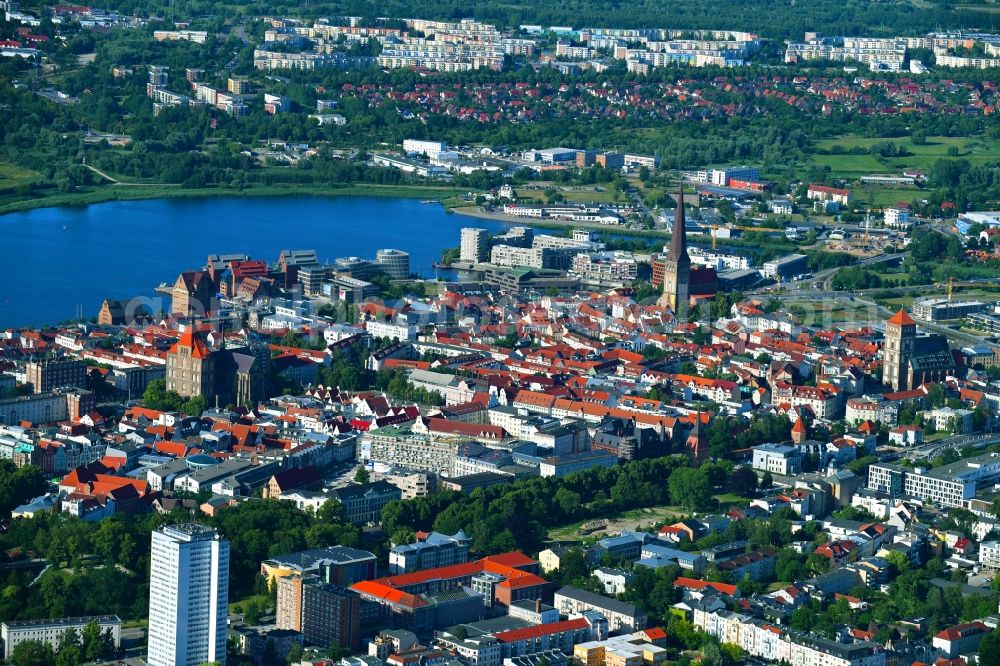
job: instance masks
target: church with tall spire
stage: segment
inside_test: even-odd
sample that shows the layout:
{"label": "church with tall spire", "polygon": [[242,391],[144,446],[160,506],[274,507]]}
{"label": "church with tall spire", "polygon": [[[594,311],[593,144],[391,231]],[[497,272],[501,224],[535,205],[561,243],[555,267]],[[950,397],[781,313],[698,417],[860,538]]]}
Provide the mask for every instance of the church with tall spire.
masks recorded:
{"label": "church with tall spire", "polygon": [[664,259],[664,270],[663,291],[660,300],[660,305],[668,307],[679,317],[686,317],[690,299],[690,283],[691,263],[686,244],[683,184],[678,191],[677,202],[670,246],[669,250]]}

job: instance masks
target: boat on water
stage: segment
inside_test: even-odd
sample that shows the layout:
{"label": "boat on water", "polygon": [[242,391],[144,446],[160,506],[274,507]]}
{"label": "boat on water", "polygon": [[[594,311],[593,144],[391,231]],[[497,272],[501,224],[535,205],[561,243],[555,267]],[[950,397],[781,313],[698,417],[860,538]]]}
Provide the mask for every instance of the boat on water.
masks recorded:
{"label": "boat on water", "polygon": [[436,200],[432,199],[425,199],[427,200],[422,200],[421,203],[426,204],[435,204],[440,203]]}
{"label": "boat on water", "polygon": [[438,261],[440,262],[436,262],[432,263],[432,268],[437,269],[450,269],[451,265],[447,263],[442,262]]}

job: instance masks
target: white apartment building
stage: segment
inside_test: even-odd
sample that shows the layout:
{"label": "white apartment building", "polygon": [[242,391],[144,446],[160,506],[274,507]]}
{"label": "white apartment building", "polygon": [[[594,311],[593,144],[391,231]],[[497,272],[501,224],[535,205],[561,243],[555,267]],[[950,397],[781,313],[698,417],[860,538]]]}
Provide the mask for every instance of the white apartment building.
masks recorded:
{"label": "white apartment building", "polygon": [[487,230],[479,228],[464,228],[461,230],[460,253],[460,260],[464,262],[481,263],[490,260],[490,237]]}
{"label": "white apartment building", "polygon": [[365,329],[372,336],[376,338],[382,338],[390,340],[408,341],[412,341],[416,339],[418,330],[418,326],[409,324],[404,319],[401,319],[388,322],[373,320],[365,322]]}
{"label": "white apartment building", "polygon": [[972,419],[973,415],[972,411],[964,409],[955,409],[947,407],[942,407],[924,413],[925,422],[933,423],[936,431],[952,432],[955,434],[966,434],[971,431],[973,423]]}
{"label": "white apartment building", "polygon": [[632,253],[623,251],[606,251],[604,252],[580,253],[573,257],[572,272],[588,279],[607,280],[634,281],[637,277],[637,263]]}
{"label": "white apartment building", "polygon": [[769,472],[773,474],[788,475],[798,474],[801,468],[802,457],[796,447],[777,444],[768,443],[753,447],[752,467],[757,470]]}
{"label": "white apartment building", "polygon": [[753,263],[751,258],[745,256],[718,251],[709,250],[697,247],[688,247],[688,253],[692,264],[714,268],[719,271],[726,270],[746,270],[750,268]]}
{"label": "white apartment building", "polygon": [[883,212],[884,223],[887,227],[898,228],[907,228],[911,226],[910,217],[910,211],[909,207],[900,205],[886,208]]}
{"label": "white apartment building", "polygon": [[221,538],[216,530],[199,524],[191,523],[162,527],[152,533],[148,645],[148,663],[152,666],[197,666],[203,662],[226,662],[228,605],[229,542]]}
{"label": "white apartment building", "polygon": [[121,619],[113,615],[101,616],[77,617],[68,618],[4,622],[0,628],[0,638],[3,644],[4,659],[9,660],[18,644],[25,641],[38,641],[48,643],[55,651],[66,631],[75,630],[79,636],[88,624],[96,622],[102,633],[109,632],[116,648],[120,647]]}
{"label": "white apartment building", "polygon": [[981,566],[996,570],[1000,568],[1000,542],[996,541],[988,541],[980,544],[979,555],[978,560]]}
{"label": "white apartment building", "polygon": [[645,628],[648,620],[647,614],[631,604],[570,586],[566,586],[555,592],[553,605],[562,614],[567,616],[588,611],[596,611],[604,615],[608,622],[610,631],[615,632],[633,632]]}

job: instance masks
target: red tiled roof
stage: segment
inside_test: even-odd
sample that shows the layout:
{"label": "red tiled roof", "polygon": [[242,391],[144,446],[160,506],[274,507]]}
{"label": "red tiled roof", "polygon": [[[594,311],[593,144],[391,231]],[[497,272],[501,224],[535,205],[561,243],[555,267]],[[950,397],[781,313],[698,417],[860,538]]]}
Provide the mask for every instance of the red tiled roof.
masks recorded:
{"label": "red tiled roof", "polygon": [[177,354],[181,348],[187,348],[191,350],[191,357],[201,360],[206,359],[211,353],[209,347],[202,338],[200,334],[196,335],[192,328],[188,328],[181,336],[179,340],[170,348],[170,353]]}
{"label": "red tiled roof", "polygon": [[735,594],[738,586],[734,585],[707,581],[682,577],[678,577],[674,582],[675,587],[682,587],[695,590],[702,590],[709,587],[717,591],[731,596]]}
{"label": "red tiled roof", "polygon": [[495,634],[495,638],[502,643],[510,643],[523,640],[528,640],[558,633],[578,630],[590,627],[587,620],[583,618],[538,625],[502,632]]}
{"label": "red tiled roof", "polygon": [[914,325],[915,321],[901,308],[894,316],[889,319],[887,323],[901,326],[908,325]]}

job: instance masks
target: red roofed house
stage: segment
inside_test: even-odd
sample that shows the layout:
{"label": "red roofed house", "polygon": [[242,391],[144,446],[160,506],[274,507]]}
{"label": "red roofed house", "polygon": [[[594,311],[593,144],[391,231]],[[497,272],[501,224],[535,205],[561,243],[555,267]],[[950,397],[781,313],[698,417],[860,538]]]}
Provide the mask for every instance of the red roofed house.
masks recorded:
{"label": "red roofed house", "polygon": [[932,645],[943,652],[948,658],[954,658],[962,654],[966,654],[977,651],[981,640],[990,630],[985,624],[979,621],[956,625],[943,630],[934,636],[932,640]]}
{"label": "red roofed house", "polygon": [[851,193],[849,190],[825,186],[813,183],[809,185],[807,192],[807,198],[811,200],[828,201],[832,201],[845,206],[849,204],[852,199]]}
{"label": "red roofed house", "polygon": [[682,589],[688,592],[701,592],[707,589],[712,589],[720,593],[733,597],[739,597],[739,591],[736,585],[708,581],[683,577],[678,577],[674,582],[674,586]]}

